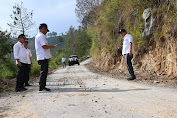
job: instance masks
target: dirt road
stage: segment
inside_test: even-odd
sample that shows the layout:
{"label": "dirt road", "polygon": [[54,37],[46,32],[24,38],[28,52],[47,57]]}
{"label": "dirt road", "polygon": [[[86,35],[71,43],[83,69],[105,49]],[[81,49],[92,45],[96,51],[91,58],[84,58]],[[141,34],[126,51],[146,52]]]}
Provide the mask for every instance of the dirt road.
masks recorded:
{"label": "dirt road", "polygon": [[53,90],[50,92],[38,93],[38,83],[34,83],[32,88],[31,86],[28,91],[20,93],[16,93],[12,92],[7,95],[0,96],[0,117],[7,118],[177,118],[177,89],[157,87],[148,85],[140,84],[132,82],[106,77],[92,73],[88,69],[84,67],[84,64],[89,62],[92,59],[90,59],[77,66],[67,67],[66,69],[60,68],[48,76],[48,80],[47,85]]}

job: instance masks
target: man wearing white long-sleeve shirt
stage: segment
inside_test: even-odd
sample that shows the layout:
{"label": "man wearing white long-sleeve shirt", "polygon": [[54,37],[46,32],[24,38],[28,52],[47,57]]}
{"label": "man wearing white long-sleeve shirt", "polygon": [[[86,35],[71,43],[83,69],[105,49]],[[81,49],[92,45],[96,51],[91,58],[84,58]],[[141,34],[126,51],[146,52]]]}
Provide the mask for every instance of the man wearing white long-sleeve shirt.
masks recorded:
{"label": "man wearing white long-sleeve shirt", "polygon": [[14,45],[13,49],[14,53],[14,58],[16,59],[16,63],[18,67],[18,71],[16,83],[16,87],[15,90],[16,92],[28,90],[25,88],[24,89],[25,75],[25,71],[27,67],[27,62],[25,48],[23,44],[24,43],[26,38],[24,34],[22,34],[18,36],[18,42]]}
{"label": "man wearing white long-sleeve shirt", "polygon": [[128,81],[132,80],[136,79],[136,77],[134,73],[134,71],[131,60],[132,60],[134,52],[133,38],[129,33],[128,35],[125,29],[121,29],[119,33],[120,34],[124,37],[123,40],[123,48],[122,53],[123,57],[125,60],[129,73],[131,76],[131,77],[126,80],[130,80]]}

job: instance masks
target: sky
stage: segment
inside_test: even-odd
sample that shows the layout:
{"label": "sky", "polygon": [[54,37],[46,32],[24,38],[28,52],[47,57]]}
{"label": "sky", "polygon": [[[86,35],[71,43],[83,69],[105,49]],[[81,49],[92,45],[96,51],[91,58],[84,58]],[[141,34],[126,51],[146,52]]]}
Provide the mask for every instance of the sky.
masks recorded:
{"label": "sky", "polygon": [[50,31],[54,31],[58,33],[59,34],[63,33],[65,34],[69,29],[69,28],[71,25],[76,28],[80,25],[76,16],[75,12],[76,0],[4,0],[0,0],[0,29],[4,31],[6,30],[9,31],[10,27],[6,24],[9,23],[13,22],[11,18],[10,19],[10,14],[12,14],[13,6],[16,3],[21,3],[21,1],[24,3],[24,7],[27,8],[28,11],[32,11],[33,9],[34,16],[33,14],[33,19],[35,22],[35,29],[32,34],[36,34],[38,32],[37,30],[39,26],[39,24],[44,23],[48,24],[48,28]]}

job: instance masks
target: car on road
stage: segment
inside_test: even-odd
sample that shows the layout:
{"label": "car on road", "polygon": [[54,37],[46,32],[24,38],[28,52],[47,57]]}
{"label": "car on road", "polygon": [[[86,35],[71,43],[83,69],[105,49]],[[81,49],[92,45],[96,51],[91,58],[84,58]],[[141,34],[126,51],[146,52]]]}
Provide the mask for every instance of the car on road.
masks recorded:
{"label": "car on road", "polygon": [[68,60],[69,66],[71,66],[75,64],[81,65],[80,64],[79,59],[77,55],[70,55]]}

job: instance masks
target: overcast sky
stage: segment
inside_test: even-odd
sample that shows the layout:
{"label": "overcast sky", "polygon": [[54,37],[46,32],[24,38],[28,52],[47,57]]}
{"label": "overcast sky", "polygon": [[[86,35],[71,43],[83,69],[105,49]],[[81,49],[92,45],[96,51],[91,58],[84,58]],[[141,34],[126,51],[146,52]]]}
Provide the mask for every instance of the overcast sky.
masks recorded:
{"label": "overcast sky", "polygon": [[[71,25],[76,28],[78,28],[79,25],[78,20],[75,13],[76,0],[4,0],[0,0],[0,27],[3,31],[8,30],[9,32],[9,26],[8,28],[7,23],[11,23],[12,21],[10,17],[10,15],[12,12],[12,8],[15,3],[19,3],[22,1],[24,2],[24,7],[27,8],[28,11],[34,11],[34,15],[33,18],[36,23],[35,29],[37,29],[40,23],[47,23],[50,31],[54,31],[58,33],[66,33]],[[36,32],[38,31],[33,31]]]}

